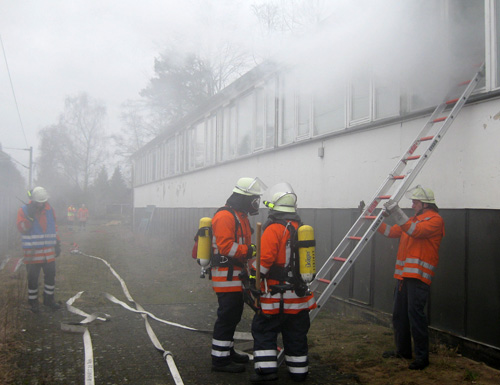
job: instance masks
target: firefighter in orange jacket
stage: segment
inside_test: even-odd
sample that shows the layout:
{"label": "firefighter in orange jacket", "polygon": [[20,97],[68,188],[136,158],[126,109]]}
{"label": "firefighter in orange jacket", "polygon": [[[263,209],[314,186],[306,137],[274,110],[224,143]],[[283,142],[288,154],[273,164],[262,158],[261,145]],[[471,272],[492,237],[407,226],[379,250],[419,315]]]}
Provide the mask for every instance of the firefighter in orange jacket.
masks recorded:
{"label": "firefighter in orange jacket", "polygon": [[81,230],[83,229],[84,231],[86,227],[86,223],[88,219],[89,215],[88,209],[86,208],[85,204],[82,204],[77,213],[77,217],[79,222],[79,229]]}
{"label": "firefighter in orange jacket", "polygon": [[227,201],[225,206],[219,209],[212,219],[212,228],[214,239],[214,255],[211,261],[211,271],[213,288],[216,293],[218,301],[217,319],[214,326],[211,355],[212,359],[212,371],[236,373],[246,370],[244,364],[249,361],[248,355],[235,353],[233,336],[237,325],[241,319],[244,306],[244,301],[241,277],[244,265],[248,259],[255,255],[256,251],[255,245],[251,243],[252,230],[247,216],[258,214],[261,193],[265,186],[258,178],[240,178]]}
{"label": "firefighter in orange jacket", "polygon": [[397,280],[397,285],[395,291],[393,313],[393,322],[396,350],[382,353],[384,358],[399,357],[412,359],[412,336],[414,345],[415,360],[409,365],[409,369],[416,370],[421,370],[429,365],[429,343],[427,319],[425,309],[429,296],[431,282],[438,264],[438,251],[445,232],[443,219],[438,213],[433,191],[419,185],[408,192],[415,215],[409,219],[395,202],[389,201],[384,205],[386,214],[394,219],[397,225],[389,226],[384,223],[379,227],[378,231],[388,237],[400,239],[394,276]]}
{"label": "firefighter in orange jacket", "polygon": [[260,267],[253,264],[254,269],[260,268],[260,275],[264,278],[260,288],[261,294],[260,298],[261,310],[255,314],[252,324],[252,333],[254,340],[254,371],[249,380],[256,383],[276,380],[278,368],[277,363],[277,341],[278,333],[282,333],[285,355],[285,359],[290,377],[297,382],[304,381],[308,373],[308,351],[307,334],[310,326],[309,311],[317,306],[313,295],[308,289],[299,272],[298,249],[291,247],[291,236],[298,228],[302,224],[299,216],[296,212],[296,196],[289,184],[283,183],[273,187],[271,191],[281,190],[272,194],[271,202],[264,202],[270,209],[268,220],[264,223],[261,245]]}
{"label": "firefighter in orange jacket", "polygon": [[48,202],[49,195],[43,187],[35,187],[29,194],[31,199],[29,203],[23,206],[18,210],[17,223],[17,227],[22,235],[22,247],[24,251],[24,262],[27,268],[28,278],[28,300],[32,310],[35,314],[39,312],[38,291],[38,282],[40,271],[42,268],[44,272],[44,305],[54,310],[60,309],[60,305],[54,301],[55,279],[56,270],[55,259],[61,252],[60,245],[60,241],[57,235],[56,215]]}

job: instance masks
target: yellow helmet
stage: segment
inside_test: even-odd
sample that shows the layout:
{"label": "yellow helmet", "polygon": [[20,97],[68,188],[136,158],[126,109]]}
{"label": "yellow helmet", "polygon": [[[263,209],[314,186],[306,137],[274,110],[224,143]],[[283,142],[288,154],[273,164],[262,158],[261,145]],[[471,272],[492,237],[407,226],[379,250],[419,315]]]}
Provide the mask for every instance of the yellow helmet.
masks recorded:
{"label": "yellow helmet", "polygon": [[279,192],[274,195],[272,201],[272,207],[270,206],[271,210],[283,212],[296,212],[296,206],[297,196],[292,192]]}
{"label": "yellow helmet", "polygon": [[276,185],[271,188],[266,194],[269,194],[270,199],[263,202],[269,208],[274,211],[295,213],[297,208],[297,196],[289,183],[284,182]]}
{"label": "yellow helmet", "polygon": [[233,192],[243,195],[251,196],[256,195],[262,195],[267,186],[258,178],[243,177],[238,180]]}
{"label": "yellow helmet", "polygon": [[407,197],[412,200],[418,200],[424,203],[428,203],[433,204],[437,203],[435,201],[434,194],[432,190],[427,188],[423,188],[421,185],[417,185],[417,186],[411,189],[407,192]]}

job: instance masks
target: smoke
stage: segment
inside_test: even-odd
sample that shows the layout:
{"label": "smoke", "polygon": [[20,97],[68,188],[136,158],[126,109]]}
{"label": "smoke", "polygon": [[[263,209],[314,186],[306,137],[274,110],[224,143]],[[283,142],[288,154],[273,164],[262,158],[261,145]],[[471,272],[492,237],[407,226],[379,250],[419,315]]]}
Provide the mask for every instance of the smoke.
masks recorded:
{"label": "smoke", "polygon": [[458,1],[445,10],[439,2],[386,0],[366,1],[333,1],[329,17],[313,32],[300,36],[293,36],[284,45],[282,41],[273,56],[277,61],[293,67],[301,82],[301,89],[309,87],[311,91],[345,86],[346,82],[368,75],[382,83],[397,84],[425,97],[437,99],[431,102],[439,101],[454,82],[464,80],[474,72],[473,65],[479,65],[484,57],[484,12],[481,5],[471,6]]}

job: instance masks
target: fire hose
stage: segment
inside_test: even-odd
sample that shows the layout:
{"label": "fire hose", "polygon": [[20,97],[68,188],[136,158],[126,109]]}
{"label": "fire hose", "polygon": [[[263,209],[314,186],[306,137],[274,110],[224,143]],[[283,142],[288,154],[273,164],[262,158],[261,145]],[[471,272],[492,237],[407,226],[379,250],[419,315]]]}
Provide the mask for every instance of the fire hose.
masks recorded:
{"label": "fire hose", "polygon": [[[110,301],[121,306],[130,311],[141,314],[145,322],[146,330],[151,341],[156,349],[161,353],[163,358],[167,364],[174,380],[177,385],[184,384],[173,359],[173,354],[163,348],[152,328],[149,323],[148,317],[165,324],[187,330],[204,333],[212,333],[212,330],[201,330],[159,318],[147,311],[132,298],[124,281],[108,262],[102,258],[86,254],[78,250],[78,246],[74,244],[70,254],[80,255],[99,260],[107,266],[120,283],[127,300],[135,305],[135,309],[108,293],[104,293],[105,297]],[[84,325],[88,324],[94,320],[105,321],[109,320],[110,316],[104,313],[100,313],[88,314],[72,306],[73,302],[80,297],[83,292],[79,292],[73,297],[68,300],[66,304],[68,311],[86,317],[85,319],[76,324],[62,324],[62,330],[74,332],[80,332],[84,333],[85,358],[85,385],[94,385],[93,372],[93,358],[90,334]],[[253,340],[250,333],[235,332],[234,338],[242,340]]]}

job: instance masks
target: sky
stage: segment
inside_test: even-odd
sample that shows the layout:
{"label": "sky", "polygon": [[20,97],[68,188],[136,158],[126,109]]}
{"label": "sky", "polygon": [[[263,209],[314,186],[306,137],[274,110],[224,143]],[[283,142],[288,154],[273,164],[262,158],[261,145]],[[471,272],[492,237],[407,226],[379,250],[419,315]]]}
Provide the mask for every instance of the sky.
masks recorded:
{"label": "sky", "polygon": [[322,4],[326,14],[332,14],[330,26],[286,42],[265,37],[252,10],[251,5],[274,1],[292,2],[292,0],[11,0],[0,0],[0,34],[3,50],[0,54],[0,142],[4,150],[22,165],[28,165],[28,151],[18,149],[33,147],[36,160],[39,130],[56,123],[63,110],[65,98],[84,92],[107,106],[108,118],[106,132],[112,135],[120,130],[120,106],[126,101],[140,99],[139,93],[154,75],[154,60],[169,46],[181,47],[189,52],[207,53],[228,40],[250,51],[273,56],[282,62],[288,62],[303,70],[305,83],[325,88],[325,84],[336,86],[352,75],[354,70],[365,71],[367,62],[381,76],[411,78],[416,85],[435,85],[443,78],[441,70],[452,68],[443,56],[442,35],[439,21],[428,7],[413,8],[420,1],[380,0],[304,0],[305,4]]}
{"label": "sky", "polygon": [[35,158],[38,141],[37,133],[41,128],[57,123],[59,115],[63,112],[65,98],[85,92],[91,97],[105,103],[108,113],[107,132],[111,133],[119,130],[120,105],[127,100],[139,99],[139,93],[153,75],[154,60],[172,41],[181,42],[188,50],[203,40],[210,39],[215,43],[221,34],[238,33],[237,28],[244,32],[246,23],[252,20],[250,5],[252,1],[228,0],[207,1],[196,0],[1,0],[0,5],[0,35],[4,48],[0,55],[0,142],[5,152],[24,165],[29,164],[28,151],[12,149],[26,149],[33,145]]}

